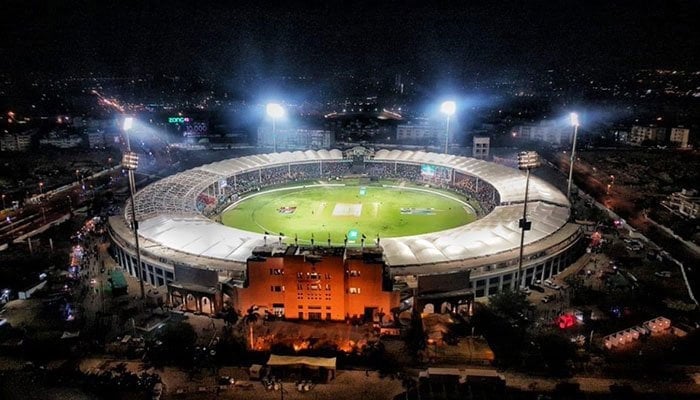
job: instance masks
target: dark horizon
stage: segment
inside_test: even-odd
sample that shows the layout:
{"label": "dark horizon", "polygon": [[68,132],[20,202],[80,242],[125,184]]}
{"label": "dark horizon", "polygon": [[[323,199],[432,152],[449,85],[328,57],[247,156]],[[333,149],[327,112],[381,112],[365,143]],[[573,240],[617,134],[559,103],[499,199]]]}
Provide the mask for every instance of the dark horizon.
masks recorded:
{"label": "dark horizon", "polygon": [[205,5],[157,0],[132,6],[123,2],[61,1],[49,0],[41,2],[11,1],[5,5],[1,20],[4,32],[0,46],[1,68],[7,73],[21,75],[34,72],[56,74],[96,73],[134,75],[170,73],[185,73],[204,76],[285,75],[314,75],[343,72],[360,74],[385,73],[410,73],[423,76],[458,76],[475,72],[530,71],[534,69],[596,69],[613,71],[646,68],[699,68],[700,62],[695,42],[700,35],[700,3],[691,0],[655,1],[628,5],[624,2],[530,2],[500,1],[493,4],[464,4],[453,2],[425,5],[407,5],[402,2],[390,2],[379,5],[366,1],[350,3],[292,2],[281,4],[246,2],[231,4],[212,2]]}

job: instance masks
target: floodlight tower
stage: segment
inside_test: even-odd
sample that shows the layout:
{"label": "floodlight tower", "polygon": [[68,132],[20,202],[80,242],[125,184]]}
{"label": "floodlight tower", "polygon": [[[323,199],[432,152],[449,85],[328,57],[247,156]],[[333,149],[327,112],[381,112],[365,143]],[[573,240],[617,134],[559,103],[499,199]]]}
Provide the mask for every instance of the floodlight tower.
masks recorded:
{"label": "floodlight tower", "polygon": [[138,229],[138,223],[136,217],[136,211],[134,198],[136,193],[135,186],[134,172],[138,167],[138,156],[135,152],[131,151],[129,133],[133,125],[133,117],[125,117],[123,125],[127,149],[123,155],[122,161],[122,165],[128,172],[130,192],[131,218],[132,227],[134,234],[134,241],[136,257],[136,268],[140,286],[140,291],[141,299],[145,300],[144,285],[144,273],[141,262]]}
{"label": "floodlight tower", "polygon": [[266,107],[266,112],[268,116],[272,119],[272,130],[273,140],[274,152],[277,152],[276,127],[276,120],[284,116],[285,112],[284,108],[278,103],[268,103]]}
{"label": "floodlight tower", "polygon": [[448,153],[449,137],[450,117],[456,112],[456,103],[453,101],[444,101],[441,105],[440,109],[441,113],[446,114],[446,121],[445,142],[445,146],[444,153],[446,154]]}
{"label": "floodlight tower", "polygon": [[579,123],[578,113],[570,113],[570,122],[573,128],[573,134],[572,147],[570,161],[570,168],[567,186],[567,198],[571,201],[571,189],[572,185],[573,171],[575,159],[575,152],[576,148],[577,134]]}
{"label": "floodlight tower", "polygon": [[533,151],[527,151],[518,153],[518,168],[521,170],[526,170],[526,181],[524,202],[523,211],[523,217],[519,222],[519,226],[521,229],[521,233],[518,269],[516,282],[518,290],[522,287],[522,270],[525,232],[531,229],[531,222],[527,220],[527,208],[530,172],[532,168],[536,168],[540,166],[540,159],[538,154]]}

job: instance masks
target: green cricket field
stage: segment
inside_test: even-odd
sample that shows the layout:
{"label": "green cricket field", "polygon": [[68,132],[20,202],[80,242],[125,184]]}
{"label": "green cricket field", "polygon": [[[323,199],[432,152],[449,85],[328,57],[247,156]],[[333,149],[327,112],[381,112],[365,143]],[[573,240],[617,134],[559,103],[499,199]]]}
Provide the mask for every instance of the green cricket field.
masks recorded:
{"label": "green cricket field", "polygon": [[250,195],[222,213],[221,222],[225,225],[248,231],[271,234],[274,238],[283,233],[288,243],[296,237],[299,243],[310,243],[312,236],[316,244],[326,244],[329,238],[333,244],[342,244],[347,236],[348,244],[359,244],[363,234],[369,244],[378,237],[383,238],[416,235],[453,228],[470,223],[476,219],[476,214],[471,206],[458,194],[419,187],[344,185],[314,185],[281,188],[264,191]]}

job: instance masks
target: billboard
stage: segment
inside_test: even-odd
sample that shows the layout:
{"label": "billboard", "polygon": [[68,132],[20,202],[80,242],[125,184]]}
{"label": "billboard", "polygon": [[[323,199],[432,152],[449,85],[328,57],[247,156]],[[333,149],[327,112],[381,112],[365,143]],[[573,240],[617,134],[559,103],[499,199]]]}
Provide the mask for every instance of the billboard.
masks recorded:
{"label": "billboard", "polygon": [[421,175],[431,177],[435,176],[437,168],[436,166],[428,164],[422,164],[421,167]]}

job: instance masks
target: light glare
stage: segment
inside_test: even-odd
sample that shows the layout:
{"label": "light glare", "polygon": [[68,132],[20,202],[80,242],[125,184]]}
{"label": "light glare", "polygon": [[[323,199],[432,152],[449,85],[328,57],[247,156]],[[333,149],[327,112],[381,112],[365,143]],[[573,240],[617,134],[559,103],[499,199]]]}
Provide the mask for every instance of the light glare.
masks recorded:
{"label": "light glare", "polygon": [[572,127],[573,126],[579,126],[579,121],[578,114],[574,112],[570,114],[570,119]]}
{"label": "light glare", "polygon": [[453,115],[456,111],[456,103],[453,101],[446,101],[441,104],[440,111],[448,116],[449,116]]}
{"label": "light glare", "polygon": [[123,130],[126,131],[130,130],[132,128],[133,124],[133,118],[131,117],[126,117],[124,120],[123,126]]}
{"label": "light glare", "polygon": [[266,109],[267,115],[274,119],[276,119],[280,118],[284,116],[285,112],[284,108],[279,104],[277,103],[271,103],[267,104]]}

